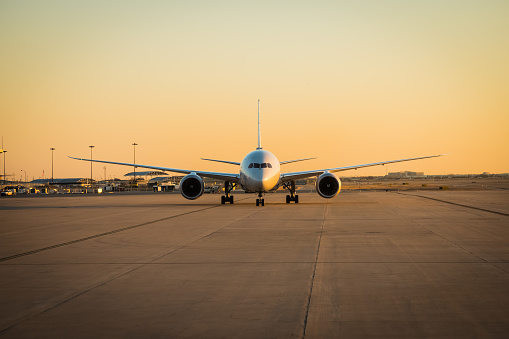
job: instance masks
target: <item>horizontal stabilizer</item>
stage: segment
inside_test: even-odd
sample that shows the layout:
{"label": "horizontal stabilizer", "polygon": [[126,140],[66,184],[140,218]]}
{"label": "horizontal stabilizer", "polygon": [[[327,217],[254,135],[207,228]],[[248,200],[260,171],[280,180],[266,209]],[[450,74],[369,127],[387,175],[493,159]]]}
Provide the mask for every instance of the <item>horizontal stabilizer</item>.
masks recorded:
{"label": "horizontal stabilizer", "polygon": [[227,161],[223,160],[219,160],[211,159],[201,158],[201,160],[211,161],[216,162],[226,163],[236,165],[240,165],[240,163],[238,162]]}
{"label": "horizontal stabilizer", "polygon": [[312,157],[312,158],[299,159],[295,160],[283,161],[280,162],[280,164],[286,164],[296,162],[303,161],[307,160],[316,159],[316,157]]}

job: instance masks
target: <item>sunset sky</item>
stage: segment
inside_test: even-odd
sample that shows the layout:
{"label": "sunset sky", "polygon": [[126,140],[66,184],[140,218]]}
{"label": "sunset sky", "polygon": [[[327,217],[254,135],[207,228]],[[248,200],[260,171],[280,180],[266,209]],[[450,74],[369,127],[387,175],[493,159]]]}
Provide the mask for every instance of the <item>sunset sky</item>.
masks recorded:
{"label": "sunset sky", "polygon": [[[509,1],[239,1],[0,1],[0,131],[6,151],[6,172],[19,179],[23,169],[30,179],[51,176],[51,147],[54,147],[54,177],[89,177],[91,164],[70,159],[66,156],[90,157],[90,145],[95,145],[93,159],[132,162],[135,141],[137,163],[188,169],[237,172],[237,166],[202,161],[200,157],[238,161],[257,146],[257,99],[261,99],[262,145],[282,161],[317,156],[316,160],[286,165],[282,170],[291,171],[343,166],[444,153],[451,153],[445,157],[339,173],[343,176],[376,175],[405,170],[422,171],[426,174],[509,172]],[[133,169],[107,164],[107,176],[121,177]],[[94,164],[94,179],[104,178],[103,164]],[[3,174],[3,155],[0,170]]]}

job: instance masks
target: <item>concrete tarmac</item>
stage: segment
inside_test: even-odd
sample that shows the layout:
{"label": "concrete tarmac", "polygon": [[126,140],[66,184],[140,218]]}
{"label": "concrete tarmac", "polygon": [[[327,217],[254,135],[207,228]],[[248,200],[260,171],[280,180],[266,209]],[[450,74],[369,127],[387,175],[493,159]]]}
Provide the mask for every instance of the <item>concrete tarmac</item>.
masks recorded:
{"label": "concrete tarmac", "polygon": [[509,191],[504,191],[434,192],[345,192],[328,201],[315,194],[300,194],[300,204],[285,204],[282,194],[266,194],[264,207],[255,207],[255,195],[237,194],[234,205],[220,205],[220,195],[206,195],[195,201],[189,201],[176,194],[154,193],[137,195],[117,194],[82,196],[8,197],[0,199],[0,338],[73,337],[246,338],[506,338],[509,331]]}

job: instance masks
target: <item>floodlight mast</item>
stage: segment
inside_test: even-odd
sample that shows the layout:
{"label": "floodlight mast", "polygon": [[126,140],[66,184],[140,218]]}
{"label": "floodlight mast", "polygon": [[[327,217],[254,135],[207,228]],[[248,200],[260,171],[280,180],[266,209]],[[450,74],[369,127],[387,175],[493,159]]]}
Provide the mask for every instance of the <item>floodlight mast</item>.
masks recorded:
{"label": "floodlight mast", "polygon": [[55,183],[54,182],[53,171],[53,151],[56,149],[52,147],[52,148],[49,149],[52,151],[52,165],[51,180],[51,184]]}
{"label": "floodlight mast", "polygon": [[[136,185],[136,166],[132,166],[134,167],[134,176],[133,185]],[[138,144],[136,143],[131,144],[133,145],[134,149],[134,159],[133,163],[135,164],[136,163],[135,152],[135,148]]]}
{"label": "floodlight mast", "polygon": [[2,146],[0,154],[1,153],[3,153],[3,182],[5,185],[6,181],[5,162],[6,161],[5,157],[5,153],[8,152],[4,149],[3,140],[3,135],[2,137]]}
{"label": "floodlight mast", "polygon": [[[90,184],[93,189],[93,183],[92,168],[92,163],[93,163],[91,160],[91,169]],[[92,155],[92,153],[93,155],[92,150],[95,146],[91,145],[89,146],[91,150],[91,155],[90,159],[92,160],[93,159]]]}
{"label": "floodlight mast", "polygon": [[4,176],[3,174],[4,183],[5,185],[6,181],[6,172],[5,168],[6,160],[5,155],[7,151],[3,149],[3,159],[4,157],[3,161],[4,160],[3,166],[3,170]]}

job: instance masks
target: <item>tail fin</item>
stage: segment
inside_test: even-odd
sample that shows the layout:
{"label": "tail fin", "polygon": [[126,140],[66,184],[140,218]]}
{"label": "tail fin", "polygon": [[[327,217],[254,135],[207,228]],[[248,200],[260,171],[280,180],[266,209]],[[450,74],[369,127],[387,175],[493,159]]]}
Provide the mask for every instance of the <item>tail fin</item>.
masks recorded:
{"label": "tail fin", "polygon": [[261,145],[261,141],[260,124],[260,101],[258,98],[258,145],[257,149],[262,149]]}

